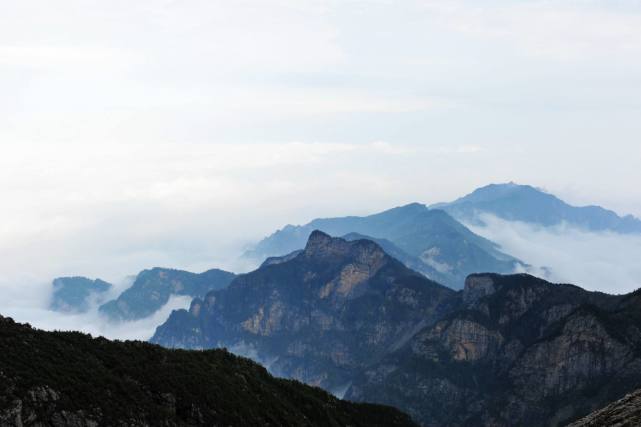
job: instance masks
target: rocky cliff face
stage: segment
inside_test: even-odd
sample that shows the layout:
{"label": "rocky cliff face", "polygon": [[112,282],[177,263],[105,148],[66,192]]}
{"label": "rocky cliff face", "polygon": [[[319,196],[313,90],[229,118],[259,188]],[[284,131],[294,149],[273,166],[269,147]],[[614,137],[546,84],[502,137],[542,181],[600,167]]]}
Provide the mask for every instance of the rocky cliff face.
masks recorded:
{"label": "rocky cliff face", "polygon": [[140,272],[131,287],[123,292],[119,297],[100,306],[99,311],[110,319],[119,321],[140,319],[151,315],[167,303],[171,295],[186,295],[194,298],[203,296],[209,291],[226,287],[236,275],[222,270],[214,269],[198,274],[180,270],[161,268],[154,268]]}
{"label": "rocky cliff face", "polygon": [[267,365],[273,373],[321,386],[338,393],[347,386],[356,372],[379,360],[391,349],[399,348],[417,331],[432,323],[448,310],[455,299],[456,293],[410,270],[387,254],[375,243],[365,240],[347,241],[314,231],[303,251],[293,257],[269,263],[254,272],[237,277],[227,289],[211,292],[203,299],[194,301],[189,311],[175,311],[168,321],[158,329],[151,341],[170,347],[202,348],[223,347],[251,356]]}
{"label": "rocky cliff face", "polygon": [[335,398],[322,390],[291,381],[277,379],[271,376],[259,365],[221,350],[194,352],[167,349],[141,342],[114,342],[77,333],[42,332],[0,316],[0,427],[45,426],[60,427],[135,426],[157,426],[236,425],[277,426],[286,425],[311,426],[414,426],[409,417],[392,408],[375,405],[349,403]]}
{"label": "rocky cliff face", "polygon": [[569,427],[600,427],[604,426],[613,427],[636,427],[641,425],[641,390],[637,390],[608,405],[604,408],[594,412],[568,426]]}
{"label": "rocky cliff face", "polygon": [[467,280],[460,307],[434,324],[418,332],[405,346],[362,373],[347,392],[346,398],[388,403],[405,410],[426,426],[490,425],[495,426],[524,425],[560,425],[628,392],[641,382],[641,324],[639,320],[638,295],[620,297],[588,292],[571,285],[554,285],[527,275],[503,276],[485,274],[472,276]]}

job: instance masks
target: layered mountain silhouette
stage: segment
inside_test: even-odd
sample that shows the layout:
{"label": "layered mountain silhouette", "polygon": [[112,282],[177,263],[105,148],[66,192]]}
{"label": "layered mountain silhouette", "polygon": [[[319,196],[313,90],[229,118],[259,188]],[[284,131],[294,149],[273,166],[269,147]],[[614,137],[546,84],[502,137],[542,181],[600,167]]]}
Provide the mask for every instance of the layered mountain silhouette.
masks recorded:
{"label": "layered mountain silhouette", "polygon": [[170,347],[198,348],[227,347],[233,351],[252,356],[266,364],[274,374],[294,378],[335,391],[345,388],[355,373],[377,360],[390,349],[401,347],[414,331],[432,322],[448,309],[449,302],[454,292],[409,269],[388,255],[376,244],[367,240],[346,241],[315,230],[311,235],[304,250],[289,260],[266,265],[253,272],[237,277],[228,288],[208,293],[204,300],[195,299],[189,311],[175,311],[164,325],[159,327],[151,341]]}
{"label": "layered mountain silhouette", "polygon": [[412,262],[408,265],[429,277],[455,289],[462,288],[466,275],[476,272],[485,272],[510,273],[523,264],[514,258],[500,251],[496,244],[475,234],[442,210],[430,209],[423,205],[414,203],[365,217],[345,217],[322,219],[316,219],[303,226],[287,226],[259,242],[253,250],[249,251],[246,255],[256,259],[285,255],[303,248],[312,231],[319,230],[334,236],[341,236],[353,233],[375,239],[383,239],[409,256],[400,258],[404,260],[411,256]]}
{"label": "layered mountain silhouette", "polygon": [[100,306],[99,311],[110,319],[118,321],[129,321],[148,317],[164,306],[172,295],[189,296],[193,298],[202,297],[208,292],[226,287],[235,276],[235,274],[215,268],[199,274],[185,271],[163,268],[154,268],[149,270],[145,270],[138,274],[132,286],[123,292],[119,297]]}
{"label": "layered mountain silhouette", "polygon": [[342,401],[321,390],[293,381],[273,378],[264,368],[249,360],[235,356],[223,350],[196,352],[166,349],[143,342],[114,342],[75,332],[43,332],[0,316],[0,426],[166,426],[170,427],[206,425],[229,426],[414,426],[409,417],[390,407]]}
{"label": "layered mountain silhouette", "polygon": [[94,280],[84,277],[75,276],[77,277],[63,277],[55,279],[52,283],[53,289],[53,293],[49,308],[54,311],[80,313],[88,311],[92,303],[99,303],[104,302],[107,294],[112,288],[111,284],[99,279]]}
{"label": "layered mountain silhouette", "polygon": [[478,189],[469,194],[450,203],[442,203],[430,206],[432,208],[444,210],[460,221],[479,224],[483,223],[481,215],[487,213],[509,221],[519,221],[546,226],[553,226],[561,224],[566,224],[590,231],[610,231],[622,233],[641,233],[641,220],[630,215],[621,217],[614,212],[598,206],[575,207],[568,204],[553,195],[528,185],[520,185],[513,183],[506,184],[492,184]]}
{"label": "layered mountain silhouette", "polygon": [[205,348],[224,346],[262,361],[272,372],[320,386],[350,400],[375,402],[399,407],[424,426],[457,426],[472,425],[513,426],[562,425],[634,390],[641,382],[641,299],[639,292],[618,296],[586,291],[573,285],[556,285],[525,274],[504,276],[490,273],[470,275],[464,290],[456,292],[425,278],[385,253],[379,245],[369,240],[346,241],[314,230],[302,252],[267,263],[255,271],[238,277],[225,289],[208,293],[204,299],[195,299],[189,310],[175,311],[164,325],[159,327],[151,341],[170,347]]}

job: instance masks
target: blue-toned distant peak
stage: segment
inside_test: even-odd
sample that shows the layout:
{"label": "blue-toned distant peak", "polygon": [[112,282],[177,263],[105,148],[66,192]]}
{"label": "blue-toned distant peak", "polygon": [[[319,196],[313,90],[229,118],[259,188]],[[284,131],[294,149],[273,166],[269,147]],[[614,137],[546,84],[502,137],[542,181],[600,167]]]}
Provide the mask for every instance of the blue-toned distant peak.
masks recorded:
{"label": "blue-toned distant peak", "polygon": [[512,272],[519,261],[504,253],[492,242],[473,233],[443,210],[431,209],[421,203],[411,203],[366,216],[352,216],[316,219],[307,224],[299,226],[287,226],[262,240],[246,256],[259,260],[266,260],[267,264],[279,263],[285,256],[306,247],[308,239],[316,229],[330,236],[344,236],[353,233],[364,236],[379,243],[388,252],[393,254],[411,268],[421,272],[431,278],[454,288],[461,288],[468,273],[481,271],[502,272]]}
{"label": "blue-toned distant peak", "polygon": [[72,277],[64,277],[56,278],[52,283],[53,289],[53,293],[49,308],[54,311],[65,312],[85,312],[89,310],[91,302],[100,303],[106,294],[112,287],[112,285],[100,279],[93,280],[85,277],[77,276]]}
{"label": "blue-toned distant peak", "polygon": [[511,182],[504,184],[491,184],[475,190],[471,193],[450,203],[432,204],[432,208],[442,209],[460,221],[483,224],[481,214],[488,213],[509,221],[521,221],[546,226],[553,226],[565,223],[569,225],[592,231],[612,231],[622,233],[641,233],[641,220],[629,215],[622,217],[612,211],[599,206],[587,206],[579,207],[570,205],[557,197],[542,190],[529,185],[522,185]]}

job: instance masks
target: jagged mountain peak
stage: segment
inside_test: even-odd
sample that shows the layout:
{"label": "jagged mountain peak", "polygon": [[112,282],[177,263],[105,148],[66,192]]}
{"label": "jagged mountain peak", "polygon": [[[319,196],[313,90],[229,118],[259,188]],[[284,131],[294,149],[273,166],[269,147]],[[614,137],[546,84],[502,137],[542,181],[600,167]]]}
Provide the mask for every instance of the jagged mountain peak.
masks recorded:
{"label": "jagged mountain peak", "polygon": [[363,239],[348,241],[342,238],[337,237],[333,237],[319,230],[315,230],[311,234],[305,247],[304,255],[309,258],[317,258],[319,259],[331,257],[350,257],[355,259],[362,263],[382,258],[387,256],[381,247],[371,240]]}

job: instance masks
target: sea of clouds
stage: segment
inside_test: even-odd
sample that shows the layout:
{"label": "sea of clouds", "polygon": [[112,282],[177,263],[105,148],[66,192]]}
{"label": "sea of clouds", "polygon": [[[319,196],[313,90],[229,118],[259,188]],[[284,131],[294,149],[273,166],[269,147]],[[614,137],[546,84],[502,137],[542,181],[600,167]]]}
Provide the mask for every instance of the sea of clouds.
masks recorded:
{"label": "sea of clouds", "polygon": [[627,235],[611,232],[591,232],[564,224],[552,227],[544,227],[522,222],[508,221],[484,213],[481,217],[486,226],[467,225],[474,232],[499,244],[503,251],[531,265],[527,272],[556,282],[571,283],[589,290],[618,294],[630,292],[641,287],[641,235]]}

